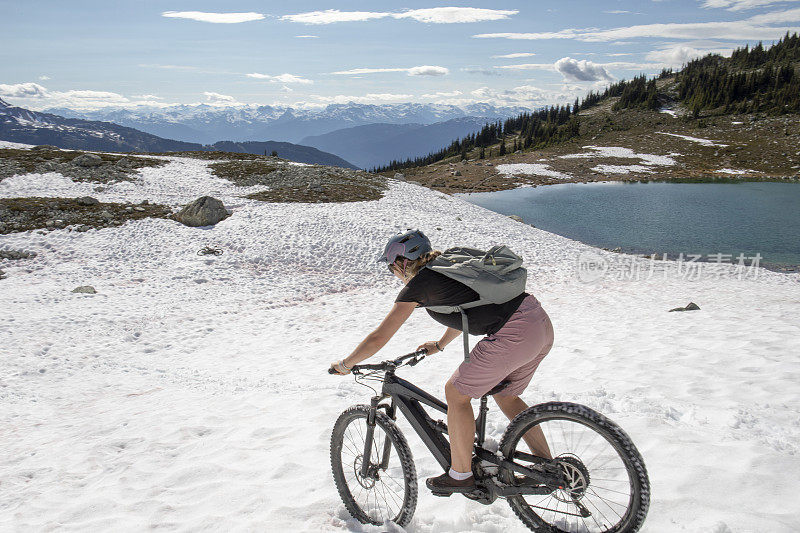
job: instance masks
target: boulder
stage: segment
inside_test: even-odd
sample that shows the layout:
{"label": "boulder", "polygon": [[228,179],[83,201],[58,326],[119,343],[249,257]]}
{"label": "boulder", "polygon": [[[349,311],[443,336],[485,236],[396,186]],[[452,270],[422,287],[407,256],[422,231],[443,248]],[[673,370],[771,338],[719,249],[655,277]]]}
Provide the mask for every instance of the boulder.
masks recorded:
{"label": "boulder", "polygon": [[521,216],[515,215],[510,215],[509,218],[515,221],[519,222],[523,222],[523,218]]}
{"label": "boulder", "polygon": [[87,285],[85,286],[79,286],[73,289],[71,292],[75,293],[94,294],[97,292],[93,286]]}
{"label": "boulder", "polygon": [[33,147],[32,146],[31,150],[59,150],[61,149],[57,147],[52,145],[37,145]]}
{"label": "boulder", "polygon": [[698,310],[700,309],[698,305],[693,302],[690,302],[687,306],[674,308],[669,310],[669,312],[678,311],[685,311]]}
{"label": "boulder", "polygon": [[462,174],[460,170],[456,170],[451,174],[454,176],[461,176]]}
{"label": "boulder", "polygon": [[0,270],[0,280],[6,277],[6,276],[5,272],[1,269]]}
{"label": "boulder", "polygon": [[100,156],[93,154],[82,154],[72,160],[72,163],[77,166],[87,168],[93,167],[97,167],[103,164],[103,160]]}
{"label": "boulder", "polygon": [[19,250],[0,250],[0,259],[15,260],[19,260],[33,258],[37,256],[37,252],[30,252]]}
{"label": "boulder", "polygon": [[125,157],[123,157],[116,161],[115,166],[121,168],[126,168],[130,167],[132,163],[131,160]]}
{"label": "boulder", "polygon": [[395,173],[394,175],[394,179],[401,181],[405,181],[405,177],[404,174],[400,173]]}
{"label": "boulder", "polygon": [[87,196],[83,197],[80,197],[76,198],[78,205],[84,206],[88,206],[95,205],[99,203],[99,200],[95,198]]}
{"label": "boulder", "polygon": [[204,196],[199,198],[187,205],[178,213],[173,217],[178,221],[190,227],[197,227],[214,225],[229,216],[229,212],[225,208],[222,202],[218,199],[208,196]]}

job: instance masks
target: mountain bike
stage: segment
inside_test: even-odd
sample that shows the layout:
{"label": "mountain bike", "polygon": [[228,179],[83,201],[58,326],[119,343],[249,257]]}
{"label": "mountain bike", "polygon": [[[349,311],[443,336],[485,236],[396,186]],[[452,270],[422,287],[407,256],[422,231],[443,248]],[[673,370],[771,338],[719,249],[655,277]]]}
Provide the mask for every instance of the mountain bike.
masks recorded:
{"label": "mountain bike", "polygon": [[[550,402],[533,406],[521,412],[511,421],[496,449],[486,443],[487,397],[500,391],[508,384],[504,381],[481,398],[472,463],[477,488],[463,496],[487,505],[503,497],[527,527],[538,532],[636,532],[643,523],[649,507],[650,485],[643,459],[626,433],[608,418],[585,406],[566,402]],[[355,405],[344,411],[333,425],[330,454],[335,485],[349,513],[361,523],[381,525],[389,520],[403,527],[410,522],[416,507],[418,492],[416,471],[409,444],[394,422],[399,409],[444,470],[450,468],[450,450],[445,421],[431,419],[423,405],[446,414],[447,404],[394,374],[399,367],[417,365],[428,353],[423,349],[377,364],[356,365],[351,369],[356,381],[367,386],[368,381],[382,382],[381,393],[375,392],[369,405]],[[523,436],[537,425],[543,431],[552,458],[540,457],[526,451]]]}

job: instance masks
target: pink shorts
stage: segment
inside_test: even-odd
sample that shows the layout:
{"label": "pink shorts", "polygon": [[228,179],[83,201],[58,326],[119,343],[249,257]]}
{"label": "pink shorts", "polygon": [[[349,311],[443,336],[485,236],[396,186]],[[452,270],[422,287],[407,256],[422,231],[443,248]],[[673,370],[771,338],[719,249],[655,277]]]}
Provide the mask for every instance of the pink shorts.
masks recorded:
{"label": "pink shorts", "polygon": [[535,370],[553,345],[554,335],[552,323],[538,300],[531,294],[523,300],[518,308],[499,331],[480,340],[470,352],[470,361],[461,364],[450,379],[455,387],[461,394],[475,398],[480,398],[503,380],[511,381],[498,395],[503,396],[519,396],[530,382]]}

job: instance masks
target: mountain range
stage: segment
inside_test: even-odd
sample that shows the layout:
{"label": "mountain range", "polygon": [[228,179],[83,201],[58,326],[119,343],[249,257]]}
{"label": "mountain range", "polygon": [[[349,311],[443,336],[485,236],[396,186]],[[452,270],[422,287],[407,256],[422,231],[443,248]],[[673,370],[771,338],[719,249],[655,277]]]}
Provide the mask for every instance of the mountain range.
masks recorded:
{"label": "mountain range", "polygon": [[[44,111],[66,117],[112,122],[166,138],[206,144],[223,139],[234,141],[272,140],[296,143],[307,137],[326,134],[337,130],[370,124],[420,124],[427,125],[459,118],[472,117],[490,121],[516,116],[529,109],[522,107],[501,107],[480,103],[460,107],[455,105],[406,103],[374,105],[351,103],[331,104],[323,108],[308,108],[264,105],[232,106],[225,107],[206,105],[177,105],[160,108],[144,106],[128,109],[105,109],[81,111],[64,108],[49,108]],[[449,137],[444,143],[454,140]]]}
{"label": "mountain range", "polygon": [[385,123],[371,124],[342,129],[321,135],[305,137],[299,142],[303,145],[312,146],[326,152],[334,153],[362,168],[368,169],[384,165],[394,160],[400,161],[428,154],[432,148],[447,145],[453,140],[480,130],[488,122],[485,118],[471,117],[461,117],[442,122],[427,124],[412,123],[408,124],[393,124]]}
{"label": "mountain range", "polygon": [[235,142],[221,141],[208,145],[165,138],[110,122],[65,117],[50,113],[41,113],[14,106],[0,99],[0,139],[15,142],[30,144],[46,144],[68,149],[126,152],[212,151],[222,151],[257,154],[278,152],[279,157],[298,162],[355,168],[351,163],[335,155],[323,152],[313,147],[296,145],[288,142],[268,141]]}

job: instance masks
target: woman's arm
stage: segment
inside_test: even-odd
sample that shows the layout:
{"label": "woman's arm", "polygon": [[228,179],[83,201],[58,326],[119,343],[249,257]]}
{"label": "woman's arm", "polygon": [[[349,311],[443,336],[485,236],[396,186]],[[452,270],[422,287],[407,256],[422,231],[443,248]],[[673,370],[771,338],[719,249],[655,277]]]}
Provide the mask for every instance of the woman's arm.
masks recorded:
{"label": "woman's arm", "polygon": [[448,327],[442,337],[439,341],[429,341],[418,346],[416,350],[424,349],[428,350],[428,354],[434,354],[444,349],[446,345],[461,334],[460,330]]}
{"label": "woman's arm", "polygon": [[454,328],[448,327],[442,337],[439,341],[439,345],[440,345],[442,349],[454,339],[463,333],[459,330]]}
{"label": "woman's arm", "polygon": [[358,345],[354,351],[343,360],[346,366],[350,368],[354,365],[370,357],[379,351],[392,337],[400,327],[409,317],[417,306],[417,302],[396,302],[390,311],[378,327],[372,332]]}

